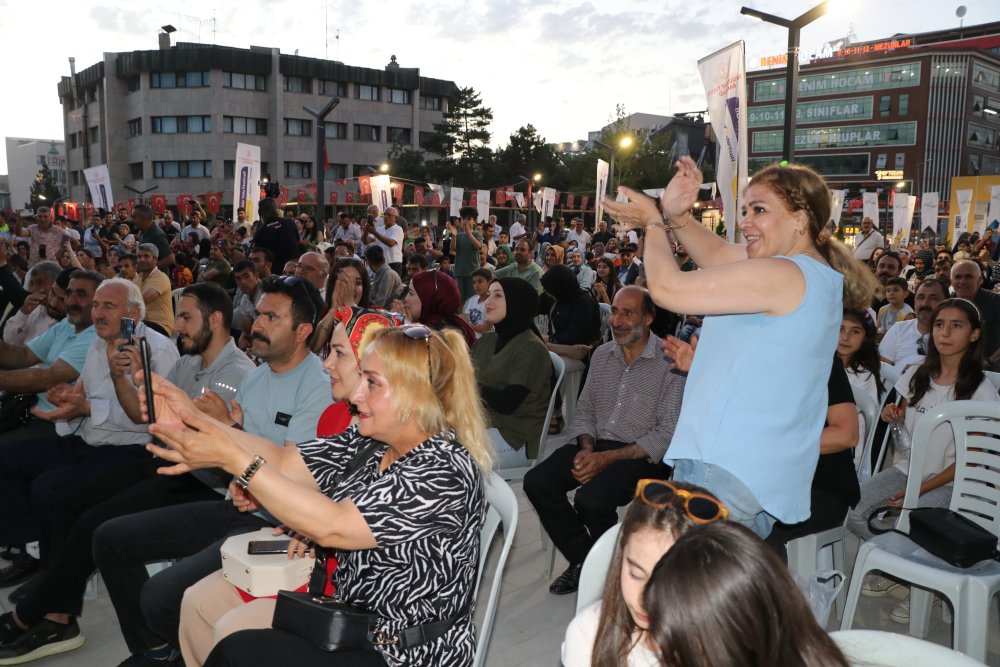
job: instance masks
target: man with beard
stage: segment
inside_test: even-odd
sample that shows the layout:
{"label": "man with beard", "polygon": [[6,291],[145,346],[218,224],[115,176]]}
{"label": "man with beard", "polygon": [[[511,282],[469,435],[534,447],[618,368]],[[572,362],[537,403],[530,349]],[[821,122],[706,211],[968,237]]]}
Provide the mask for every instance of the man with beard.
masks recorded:
{"label": "man with beard", "polygon": [[[892,278],[898,277],[902,274],[903,262],[899,255],[893,251],[888,251],[879,257],[875,270],[875,275],[879,282],[876,288],[876,292],[873,297],[872,306],[873,310],[877,313],[880,308],[888,304],[888,301],[885,296],[885,287],[888,281]],[[914,298],[912,294],[908,294],[906,298],[906,302],[912,309]]]}
{"label": "man with beard", "polygon": [[[649,331],[656,309],[646,289],[630,285],[619,290],[613,299],[611,323],[613,340],[598,347],[593,354],[588,374],[567,438],[574,439],[531,469],[524,477],[524,489],[550,539],[571,564],[551,585],[549,591],[560,596],[577,591],[583,561],[596,540],[619,520],[615,509],[631,501],[638,480],[645,478],[667,479],[671,470],[662,463],[679,415],[686,377],[672,370],[662,357],[662,340]],[[572,506],[567,500],[567,492],[578,489]]]}
{"label": "man with beard", "polygon": [[931,316],[935,307],[948,296],[945,286],[936,278],[926,278],[917,290],[914,299],[917,318],[899,322],[891,327],[885,335],[879,345],[879,353],[882,361],[903,370],[906,366],[923,361],[927,348],[927,338],[931,331]]}
{"label": "man with beard", "polygon": [[541,294],[543,290],[541,282],[542,270],[540,266],[531,260],[532,251],[530,242],[525,239],[516,242],[513,252],[515,262],[498,270],[495,274],[497,278],[508,277],[516,277],[524,279]]}
{"label": "man with beard", "polygon": [[[128,665],[159,664],[153,660],[170,660],[177,645],[181,598],[188,587],[219,568],[219,548],[227,537],[275,525],[275,519],[262,511],[241,512],[228,501],[220,499],[171,506],[112,519],[98,528],[94,536],[94,558],[116,610],[124,638],[132,654]],[[315,438],[317,421],[331,402],[328,378],[318,357],[309,352],[309,343],[323,304],[314,286],[299,277],[272,277],[261,282],[256,319],[252,328],[252,354],[267,362],[249,373],[239,388],[235,400],[228,404],[216,391],[209,391],[195,403],[213,418],[286,447]],[[145,563],[172,559],[180,560],[150,580]]]}
{"label": "man with beard", "polygon": [[23,344],[45,332],[55,324],[57,320],[62,318],[63,313],[54,316],[46,306],[48,298],[56,279],[63,270],[56,262],[45,261],[35,265],[32,269],[28,281],[28,293],[21,306],[6,322],[3,327],[3,341],[12,344]]}
{"label": "man with beard", "polygon": [[[65,631],[61,625],[73,626],[82,608],[82,597],[87,581],[94,569],[92,543],[94,530],[106,520],[139,511],[183,503],[214,499],[226,489],[226,481],[212,471],[200,471],[174,476],[156,475],[160,462],[149,457],[141,457],[128,466],[103,473],[80,483],[60,497],[54,508],[50,546],[43,554],[47,570],[11,594],[11,601],[16,603],[15,611],[0,617],[0,653],[8,642],[25,644],[28,633],[19,632],[25,627],[54,631],[63,636]],[[213,284],[197,284],[185,289],[179,302],[175,332],[184,356],[177,360],[166,376],[194,399],[209,391],[232,395],[255,365],[235,347],[229,333],[229,321],[232,311],[231,301],[225,291]],[[115,348],[109,356],[116,397],[128,418],[138,425],[143,423],[136,386],[132,383],[132,371],[139,367],[138,348],[116,339],[123,349]],[[79,636],[63,639],[60,645],[45,643],[35,648],[70,650]]]}

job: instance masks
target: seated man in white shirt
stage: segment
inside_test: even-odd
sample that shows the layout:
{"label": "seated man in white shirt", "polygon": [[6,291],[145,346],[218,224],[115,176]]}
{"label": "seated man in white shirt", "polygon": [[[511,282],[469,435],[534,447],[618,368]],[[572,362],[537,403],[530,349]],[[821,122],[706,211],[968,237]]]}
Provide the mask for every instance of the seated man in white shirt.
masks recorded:
{"label": "seated man in white shirt", "polygon": [[897,367],[901,370],[914,363],[921,363],[926,353],[926,338],[931,330],[931,316],[935,307],[948,296],[944,284],[935,278],[926,278],[917,290],[914,300],[916,319],[906,320],[893,325],[884,336],[879,346],[879,353],[882,361]]}
{"label": "seated man in white shirt", "polygon": [[9,344],[22,345],[46,331],[65,315],[61,307],[49,307],[49,292],[62,270],[57,262],[45,261],[37,264],[31,269],[28,281],[28,294],[21,307],[7,321],[3,330],[3,340]]}

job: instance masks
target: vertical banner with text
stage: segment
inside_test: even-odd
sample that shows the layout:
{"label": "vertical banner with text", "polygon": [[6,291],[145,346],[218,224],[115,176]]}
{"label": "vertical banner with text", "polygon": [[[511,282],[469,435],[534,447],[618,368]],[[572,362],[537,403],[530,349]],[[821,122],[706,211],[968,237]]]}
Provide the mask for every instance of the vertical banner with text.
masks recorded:
{"label": "vertical banner with text", "polygon": [[383,214],[386,209],[392,206],[392,199],[391,180],[389,175],[382,174],[370,177],[370,190],[372,198],[372,204],[378,207],[379,215]]}
{"label": "vertical banner with text", "polygon": [[609,175],[609,163],[601,159],[597,159],[596,182],[595,215],[595,224],[594,229],[596,230],[603,216],[603,200],[604,196],[607,191]]}
{"label": "vertical banner with text", "polygon": [[541,214],[543,218],[552,216],[554,213],[554,209],[556,197],[556,189],[549,187],[543,188],[542,207]]}
{"label": "vertical banner with text", "polygon": [[490,199],[491,190],[477,190],[477,207],[478,217],[480,221],[485,221],[489,219]]}
{"label": "vertical banner with text", "polygon": [[238,143],[234,168],[234,175],[233,218],[236,219],[236,209],[244,208],[247,219],[251,224],[257,220],[261,191],[259,183],[261,178],[261,169],[260,158],[261,150],[259,146],[242,143]]}
{"label": "vertical banner with text", "polygon": [[103,164],[84,169],[84,175],[91,194],[91,197],[95,207],[102,208],[106,211],[110,211],[114,205],[114,202],[108,165]]}
{"label": "vertical banner with text", "polygon": [[879,215],[878,192],[863,192],[863,217],[871,219],[875,228],[879,229]]}
{"label": "vertical banner with text", "polygon": [[745,56],[744,45],[741,40],[698,61],[698,68],[706,93],[711,124],[718,140],[717,179],[722,200],[727,237],[730,242],[734,240],[739,207],[748,174],[747,157],[746,94]]}
{"label": "vertical banner with text", "polygon": [[936,233],[938,226],[939,192],[930,192],[923,194],[921,202],[921,215],[919,228],[921,232],[930,226]]}
{"label": "vertical banner with text", "polygon": [[987,228],[996,228],[1000,223],[1000,185],[995,185],[991,187],[991,196],[988,210],[986,218],[986,224]]}
{"label": "vertical banner with text", "polygon": [[973,209],[972,205],[974,192],[970,189],[964,189],[958,190],[955,194],[958,206],[958,216],[955,221],[955,229],[953,230],[956,235],[966,231],[973,232],[973,221],[970,217],[970,213]]}

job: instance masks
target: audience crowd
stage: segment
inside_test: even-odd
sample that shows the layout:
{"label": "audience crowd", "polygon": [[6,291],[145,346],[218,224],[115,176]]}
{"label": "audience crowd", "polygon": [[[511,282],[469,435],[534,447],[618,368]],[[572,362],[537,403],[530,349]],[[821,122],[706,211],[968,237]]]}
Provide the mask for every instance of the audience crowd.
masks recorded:
{"label": "audience crowd", "polygon": [[[0,617],[0,665],[19,664],[79,648],[86,581],[100,571],[131,655],[122,665],[193,665],[284,664],[300,659],[362,665],[470,665],[475,648],[474,597],[485,479],[492,468],[524,468],[524,492],[569,567],[549,585],[553,595],[577,592],[585,558],[602,534],[621,523],[603,597],[573,619],[562,651],[565,665],[703,665],[705,649],[691,632],[768,635],[753,646],[785,664],[847,664],[835,645],[810,618],[783,565],[786,541],[845,523],[863,540],[872,509],[901,501],[909,471],[909,451],[893,449],[883,470],[859,486],[855,470],[860,451],[854,390],[885,406],[881,419],[911,432],[920,413],[948,400],[1000,401],[985,371],[1000,371],[1000,250],[991,229],[942,244],[926,237],[893,249],[867,216],[847,248],[828,234],[829,195],[820,177],[796,166],[766,168],[752,180],[739,224],[747,245],[726,244],[689,215],[702,174],[684,159],[659,202],[624,188],[628,201],[606,202],[616,223],[587,228],[582,217],[482,219],[468,206],[440,227],[406,219],[396,207],[341,211],[333,221],[288,216],[273,199],[261,200],[258,220],[209,215],[194,201],[187,211],[156,213],[146,205],[96,212],[89,220],[72,221],[45,208],[9,221],[0,252],[0,493],[6,510],[0,525],[1,581],[13,606]],[[290,533],[289,555],[316,555],[323,588],[377,615],[377,637],[421,637],[330,654],[271,625],[276,603],[236,588],[221,575],[220,548],[227,538],[264,528]],[[947,507],[955,474],[951,434],[934,433],[920,504]],[[730,630],[676,609],[728,576],[723,597],[743,610]],[[900,583],[870,576],[863,594],[886,595]],[[764,664],[743,654],[740,663],[713,642],[713,664]],[[781,634],[760,626],[775,605]],[[908,622],[908,600],[893,609],[892,620]],[[150,576],[148,562],[173,563]]]}

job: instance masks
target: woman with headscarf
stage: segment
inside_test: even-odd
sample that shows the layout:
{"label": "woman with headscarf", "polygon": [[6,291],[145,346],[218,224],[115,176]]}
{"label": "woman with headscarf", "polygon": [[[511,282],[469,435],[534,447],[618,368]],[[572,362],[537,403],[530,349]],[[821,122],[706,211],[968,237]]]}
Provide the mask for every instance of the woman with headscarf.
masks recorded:
{"label": "woman with headscarf", "polygon": [[513,255],[511,247],[507,244],[503,244],[498,246],[494,255],[497,261],[496,270],[507,266],[513,263]]}
{"label": "woman with headscarf", "polygon": [[452,328],[461,333],[470,347],[475,341],[475,333],[467,321],[461,317],[460,312],[463,304],[456,281],[445,273],[435,270],[417,273],[411,280],[409,288],[403,300],[404,315],[410,323],[420,323],[437,330]]}
{"label": "woman with headscarf", "polygon": [[542,267],[543,272],[547,272],[551,267],[558,265],[563,265],[564,261],[564,249],[560,246],[556,244],[551,244],[544,250]]}
{"label": "woman with headscarf", "polygon": [[528,282],[520,278],[507,277],[493,280],[489,286],[485,308],[487,321],[493,325],[494,331],[485,334],[473,345],[471,353],[481,394],[488,413],[491,437],[496,448],[501,468],[525,464],[527,460],[536,458],[551,392],[551,360],[539,333],[532,322],[538,310],[538,294]]}

